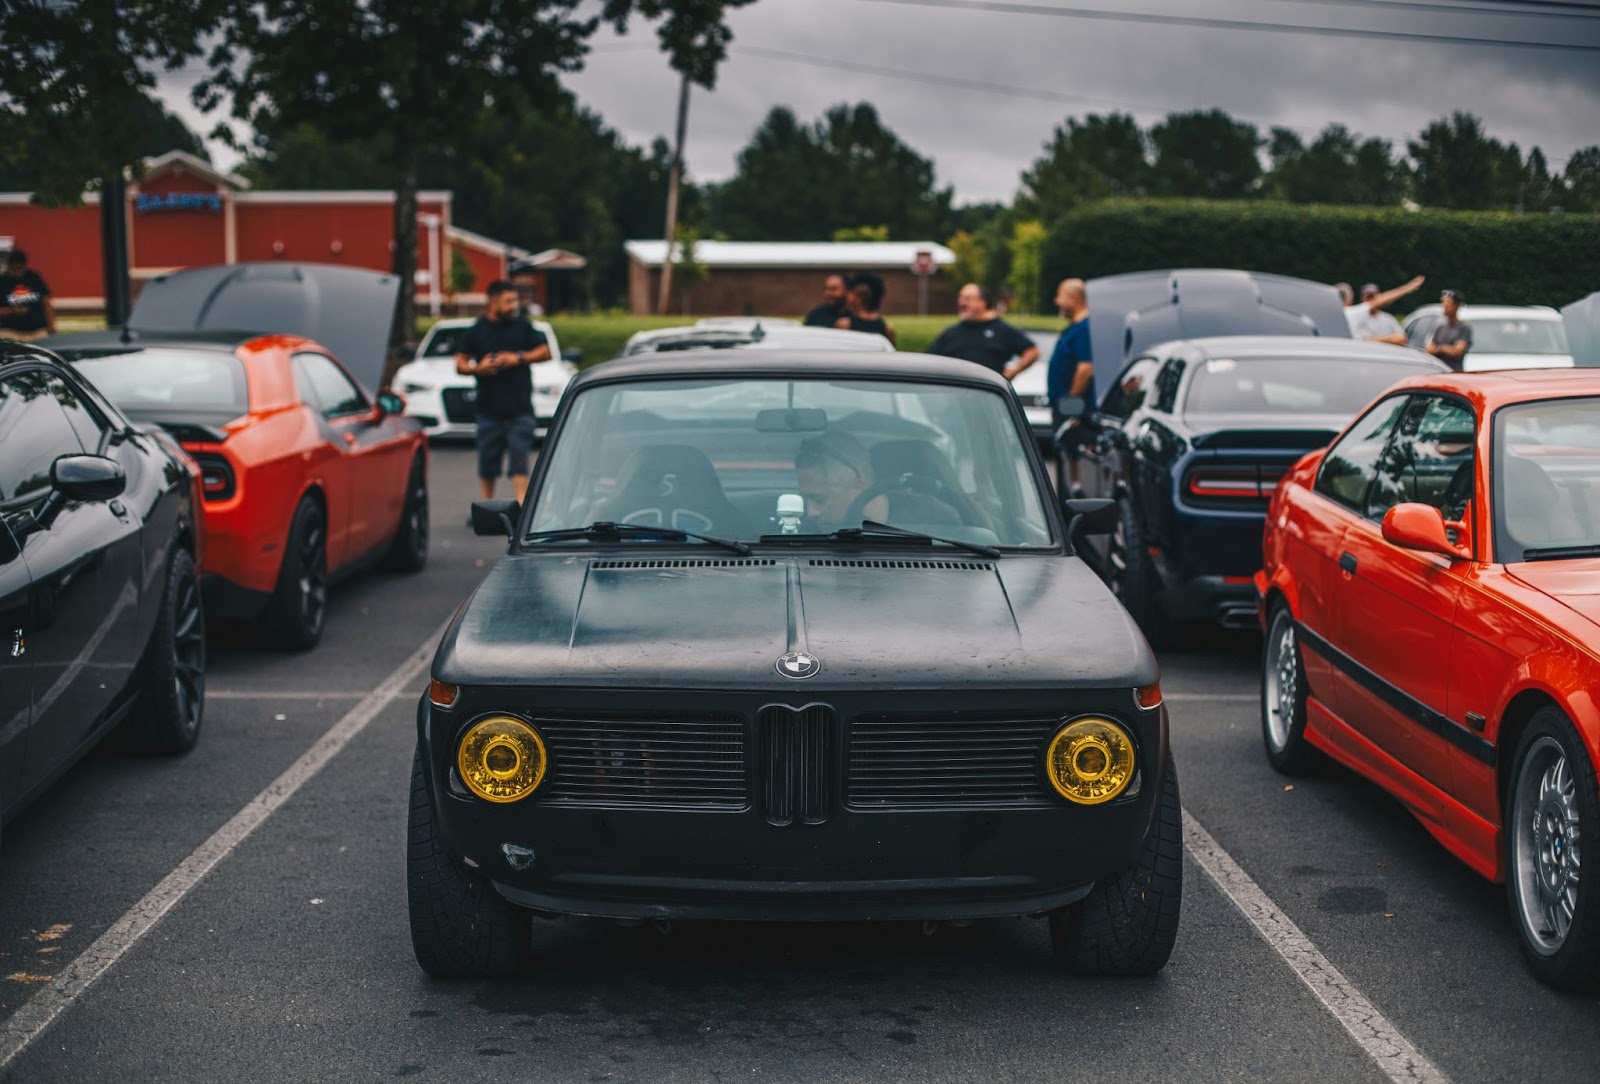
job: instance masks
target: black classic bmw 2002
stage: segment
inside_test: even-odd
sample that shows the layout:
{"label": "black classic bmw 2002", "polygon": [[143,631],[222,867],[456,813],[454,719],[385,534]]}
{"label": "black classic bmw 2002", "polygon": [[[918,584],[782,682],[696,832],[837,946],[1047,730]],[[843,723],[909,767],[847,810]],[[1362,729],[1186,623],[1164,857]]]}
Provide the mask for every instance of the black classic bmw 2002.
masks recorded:
{"label": "black classic bmw 2002", "polygon": [[1181,887],[1181,817],[1155,658],[1135,624],[1069,544],[1069,515],[1091,530],[1109,502],[1056,503],[1021,410],[1002,377],[951,358],[706,352],[617,360],[584,373],[571,386],[525,501],[475,504],[479,531],[511,534],[508,553],[459,613],[439,647],[420,707],[408,852],[410,926],[418,962],[434,976],[507,975],[529,963],[531,914],[633,919],[936,920],[1025,915],[1048,917],[1057,958],[1075,974],[1150,974],[1166,964],[1176,935]]}

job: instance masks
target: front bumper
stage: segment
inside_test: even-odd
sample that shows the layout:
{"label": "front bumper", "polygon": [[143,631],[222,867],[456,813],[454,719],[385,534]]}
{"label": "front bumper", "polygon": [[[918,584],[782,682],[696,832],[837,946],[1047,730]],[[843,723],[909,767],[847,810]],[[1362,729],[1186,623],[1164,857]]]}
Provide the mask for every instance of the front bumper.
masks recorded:
{"label": "front bumper", "polygon": [[490,881],[512,903],[542,912],[617,918],[818,921],[966,919],[1033,914],[1069,905],[1084,896],[1095,882],[1127,867],[1150,831],[1167,765],[1165,708],[1126,719],[1140,748],[1140,776],[1122,797],[1087,808],[1056,799],[1028,807],[852,809],[841,786],[824,823],[773,825],[762,812],[754,792],[747,808],[717,811],[566,804],[540,792],[521,802],[501,806],[476,799],[451,780],[456,735],[483,710],[440,711],[423,698],[419,706],[419,732],[437,827],[450,852]]}

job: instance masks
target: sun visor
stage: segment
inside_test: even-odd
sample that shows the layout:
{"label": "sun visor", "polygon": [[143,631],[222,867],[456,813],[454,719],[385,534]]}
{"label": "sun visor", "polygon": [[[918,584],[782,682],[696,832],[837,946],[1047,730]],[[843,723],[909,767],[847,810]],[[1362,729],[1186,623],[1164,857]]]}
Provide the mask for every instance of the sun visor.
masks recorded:
{"label": "sun visor", "polygon": [[388,338],[398,298],[398,278],[391,274],[340,266],[297,263],[263,262],[199,267],[160,276],[146,283],[129,317],[128,326],[137,332],[214,331],[294,334],[315,340],[333,353],[368,391],[377,390],[384,370]]}
{"label": "sun visor", "polygon": [[1575,365],[1588,367],[1600,367],[1600,292],[1596,292],[1581,300],[1565,306],[1561,309]]}
{"label": "sun visor", "polygon": [[1093,279],[1087,283],[1096,386],[1102,392],[1111,386],[1128,359],[1155,345],[1172,340],[1234,335],[1298,335],[1349,338],[1349,329],[1339,295],[1333,287],[1312,281],[1281,276],[1222,269],[1183,269],[1130,273]]}

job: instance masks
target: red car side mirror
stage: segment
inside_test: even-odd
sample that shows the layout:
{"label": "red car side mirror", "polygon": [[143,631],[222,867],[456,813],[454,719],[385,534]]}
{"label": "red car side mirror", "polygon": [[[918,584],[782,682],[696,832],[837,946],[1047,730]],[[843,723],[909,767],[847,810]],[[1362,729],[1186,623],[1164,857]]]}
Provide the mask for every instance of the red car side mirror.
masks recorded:
{"label": "red car side mirror", "polygon": [[[1388,510],[1382,522],[1382,534],[1385,540],[1400,547],[1427,552],[1437,553],[1455,560],[1466,559],[1470,553],[1470,543],[1466,541],[1467,531],[1465,524],[1447,524],[1441,512],[1435,507],[1419,503],[1402,503]],[[1447,528],[1455,528],[1463,541],[1460,545],[1450,540]]]}

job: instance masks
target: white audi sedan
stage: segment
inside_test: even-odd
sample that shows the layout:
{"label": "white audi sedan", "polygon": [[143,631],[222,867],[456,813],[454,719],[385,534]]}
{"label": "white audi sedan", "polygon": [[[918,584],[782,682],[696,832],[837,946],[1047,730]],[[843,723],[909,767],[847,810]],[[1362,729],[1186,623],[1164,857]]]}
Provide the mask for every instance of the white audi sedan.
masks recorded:
{"label": "white audi sedan", "polygon": [[[476,380],[456,372],[454,359],[458,340],[475,321],[475,317],[442,319],[430,328],[417,348],[414,359],[398,369],[392,385],[402,392],[406,402],[405,414],[422,422],[429,437],[474,437],[476,430]],[[572,360],[563,357],[555,331],[547,321],[533,320],[533,326],[545,336],[553,358],[532,366],[533,388],[532,401],[540,440],[548,428],[560,399],[577,370]]]}
{"label": "white audi sedan", "polygon": [[[1575,363],[1561,312],[1545,306],[1512,306],[1462,305],[1458,317],[1472,326],[1473,342],[1465,358],[1464,368],[1467,372],[1511,369],[1573,367]],[[1403,326],[1410,346],[1422,350],[1444,316],[1438,303],[1420,307],[1407,317]]]}

